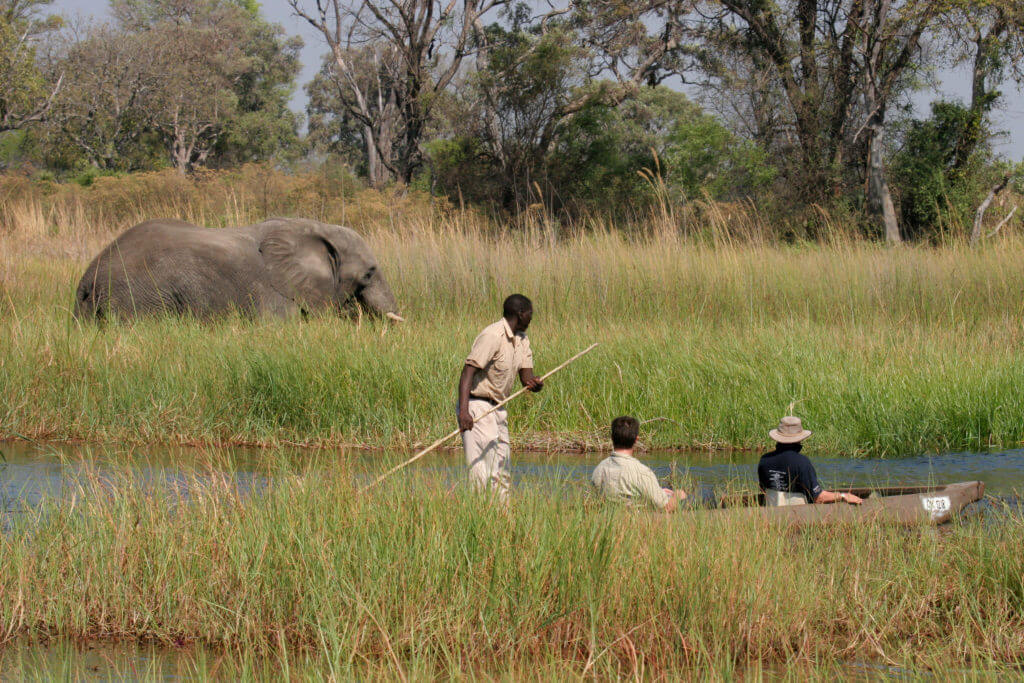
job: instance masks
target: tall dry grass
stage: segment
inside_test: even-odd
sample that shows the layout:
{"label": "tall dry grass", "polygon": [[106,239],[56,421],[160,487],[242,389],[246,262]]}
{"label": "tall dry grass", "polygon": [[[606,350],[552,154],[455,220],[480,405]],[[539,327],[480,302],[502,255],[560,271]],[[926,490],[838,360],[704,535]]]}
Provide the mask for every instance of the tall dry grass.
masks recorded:
{"label": "tall dry grass", "polygon": [[717,202],[708,197],[676,207],[663,198],[626,214],[633,219],[610,226],[603,215],[576,216],[571,224],[564,218],[548,213],[541,202],[516,217],[492,216],[441,197],[432,197],[416,190],[370,191],[345,169],[326,166],[314,171],[286,173],[265,165],[253,164],[226,171],[202,171],[188,177],[171,170],[94,178],[88,186],[35,180],[24,176],[0,173],[0,237],[33,240],[49,237],[75,241],[107,239],[140,222],[157,217],[172,217],[211,227],[252,223],[274,215],[298,215],[351,226],[363,232],[445,232],[453,229],[476,234],[500,235],[510,231],[534,233],[550,241],[595,229],[649,236],[659,240],[687,239],[716,246],[770,244],[797,239],[826,244],[861,240],[861,232],[852,222],[816,206],[782,220],[761,208],[755,201]]}

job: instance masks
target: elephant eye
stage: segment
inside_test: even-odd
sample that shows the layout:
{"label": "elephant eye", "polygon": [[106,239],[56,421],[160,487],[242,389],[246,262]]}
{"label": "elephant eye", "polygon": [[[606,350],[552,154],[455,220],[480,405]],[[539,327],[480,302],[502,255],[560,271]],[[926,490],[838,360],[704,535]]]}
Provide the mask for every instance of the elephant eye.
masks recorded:
{"label": "elephant eye", "polygon": [[371,266],[365,273],[362,279],[364,282],[368,282],[374,275],[376,271],[376,266]]}

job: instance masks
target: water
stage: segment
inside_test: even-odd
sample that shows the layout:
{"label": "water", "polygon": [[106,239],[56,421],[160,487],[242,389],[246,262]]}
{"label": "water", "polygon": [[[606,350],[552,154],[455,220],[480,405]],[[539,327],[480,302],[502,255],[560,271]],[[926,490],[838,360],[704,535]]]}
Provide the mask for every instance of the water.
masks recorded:
{"label": "water", "polygon": [[[38,505],[44,498],[68,500],[81,495],[80,481],[89,477],[108,489],[118,486],[126,474],[145,487],[176,492],[187,500],[190,487],[211,483],[218,470],[210,465],[208,455],[198,450],[161,447],[135,453],[121,449],[97,448],[59,444],[30,444],[11,442],[0,444],[0,512],[7,518]],[[227,459],[221,458],[223,464],[232,463],[223,473],[230,479],[232,487],[246,496],[265,487],[269,480],[255,471],[253,454],[227,454]],[[236,469],[233,463],[237,461],[243,466]]]}
{"label": "water", "polygon": [[221,658],[200,649],[181,651],[153,646],[137,646],[128,644],[100,643],[75,645],[65,641],[54,641],[49,644],[29,643],[18,643],[0,650],[0,680],[130,681],[174,681],[193,680],[212,677],[216,674]]}
{"label": "water", "polygon": [[[114,487],[127,470],[136,481],[151,487],[171,489],[187,495],[189,486],[202,485],[219,473],[229,478],[234,488],[245,496],[270,484],[274,466],[338,458],[337,452],[313,452],[289,449],[272,452],[243,448],[219,449],[214,452],[185,448],[153,447],[130,449],[73,445],[9,442],[0,444],[0,511],[10,515],[38,504],[43,497],[69,499],[78,493],[78,482],[86,472]],[[987,494],[1013,498],[1024,489],[1024,449],[985,453],[961,453],[893,459],[846,459],[822,457],[809,453],[824,487],[934,484],[976,480],[985,481]],[[697,486],[697,493],[707,497],[727,486],[754,489],[758,454],[654,453],[639,455],[664,482],[680,478]],[[516,485],[557,489],[587,485],[591,471],[603,455],[517,453],[513,455],[513,478]],[[425,457],[410,468],[454,483],[462,479],[461,453],[449,451]],[[349,452],[343,455],[367,479],[408,457],[406,453]]]}

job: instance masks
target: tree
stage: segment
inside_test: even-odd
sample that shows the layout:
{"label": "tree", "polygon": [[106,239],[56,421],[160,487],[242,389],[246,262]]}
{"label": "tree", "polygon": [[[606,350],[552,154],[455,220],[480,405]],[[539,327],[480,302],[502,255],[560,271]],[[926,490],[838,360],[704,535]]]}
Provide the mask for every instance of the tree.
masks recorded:
{"label": "tree", "polygon": [[307,140],[312,148],[339,158],[366,177],[370,177],[364,148],[363,127],[360,122],[352,116],[343,102],[346,96],[346,90],[334,76],[334,57],[328,54],[324,59],[320,70],[306,86],[306,91],[309,97],[307,108],[308,127]]}
{"label": "tree", "polygon": [[[776,123],[776,132],[781,138],[794,137],[801,171],[796,180],[808,201],[816,201],[823,190],[841,191],[844,170],[860,168],[867,187],[867,202],[870,212],[877,217],[888,241],[897,242],[901,238],[885,171],[883,152],[887,113],[897,98],[910,87],[910,77],[920,64],[922,38],[933,27],[946,3],[942,0],[789,0],[772,4],[761,0],[719,0],[706,4],[709,22],[701,31],[704,40],[719,53],[744,55],[745,73],[731,70],[729,60],[717,58],[715,50],[704,51],[704,69],[726,86],[740,83],[759,90],[778,87],[781,97],[761,97],[754,100],[785,102],[784,119]],[[773,80],[749,81],[749,75],[770,71]]]}
{"label": "tree", "polygon": [[243,39],[239,47],[247,58],[246,68],[242,71],[233,88],[237,98],[237,115],[219,141],[214,153],[219,163],[237,163],[271,158],[282,153],[289,154],[300,149],[298,132],[302,118],[287,106],[301,68],[299,57],[303,44],[302,38],[286,36],[282,27],[268,22],[261,17],[256,0],[247,0],[238,3],[245,9],[247,19],[243,24]]}
{"label": "tree", "polygon": [[229,0],[114,0],[115,23],[69,33],[53,61],[52,70],[68,73],[68,85],[55,105],[52,124],[48,127],[49,149],[61,154],[64,140],[73,144],[91,165],[104,169],[130,170],[155,166],[153,148],[162,146],[169,163],[183,173],[211,162],[211,157],[225,163],[263,159],[297,144],[298,119],[287,107],[287,99],[299,67],[297,57],[301,41],[285,39],[280,27],[265,23],[252,6]]}
{"label": "tree", "polygon": [[245,55],[238,47],[236,27],[220,24],[219,17],[204,17],[205,21],[195,22],[188,25],[160,23],[148,31],[164,66],[164,85],[152,100],[154,125],[163,135],[168,145],[173,166],[183,173],[195,167],[203,165],[232,120],[238,116],[238,98],[234,88],[245,68]]}
{"label": "tree", "polygon": [[911,122],[903,146],[892,160],[892,175],[900,196],[901,219],[908,237],[923,237],[955,219],[965,222],[983,193],[982,184],[991,157],[987,132],[978,130],[978,121],[972,108],[954,102],[938,101],[931,105],[932,114],[927,120]]}
{"label": "tree", "polygon": [[[683,21],[692,3],[687,0],[630,3],[615,1],[575,0],[564,7],[533,17],[530,5],[520,3],[503,7],[503,23],[492,23],[477,35],[476,72],[465,78],[459,90],[459,110],[452,119],[456,145],[434,146],[434,169],[442,159],[435,154],[443,150],[448,156],[443,165],[451,167],[451,159],[458,156],[460,165],[477,163],[473,156],[484,155],[499,190],[503,207],[510,209],[529,205],[536,200],[536,188],[546,184],[541,193],[554,203],[556,194],[547,179],[560,177],[559,190],[567,193],[564,177],[555,172],[550,163],[557,147],[562,143],[561,132],[571,128],[574,117],[584,117],[584,127],[613,114],[616,107],[641,93],[644,85],[657,84],[670,75],[683,73],[691,48],[682,45]],[[601,146],[596,136],[593,149],[574,148],[570,155],[596,153]],[[627,178],[624,187],[640,182],[638,177]]]}
{"label": "tree", "polygon": [[49,82],[38,66],[36,58],[36,44],[39,39],[59,26],[60,22],[56,17],[40,17],[40,10],[53,0],[0,0],[0,133],[21,129],[30,124],[40,122],[46,116],[61,85],[60,76]]}
{"label": "tree", "polygon": [[574,42],[566,29],[544,30],[525,30],[518,25],[508,32],[493,24],[486,29],[485,40],[490,47],[479,71],[471,78],[464,91],[472,101],[463,103],[463,109],[472,125],[471,135],[481,140],[482,147],[500,181],[503,206],[508,209],[528,206],[537,181],[543,181],[548,159],[555,141],[559,123],[567,118],[566,107],[575,98],[582,102],[598,102],[593,93],[605,86],[590,88],[582,98],[577,92],[588,80],[589,68],[585,53]]}
{"label": "tree", "polygon": [[970,116],[965,130],[958,143],[956,166],[966,163],[978,145],[983,144],[988,116],[1001,96],[998,87],[1008,75],[1019,84],[1024,82],[1024,0],[956,0],[944,15],[937,40],[945,46],[952,66],[970,63],[972,88],[968,108]]}
{"label": "tree", "polygon": [[738,139],[720,123],[681,93],[662,86],[644,86],[636,95],[613,107],[594,102],[566,122],[559,130],[553,154],[548,162],[550,182],[568,202],[586,205],[599,211],[629,214],[656,198],[678,204],[707,194],[716,199],[733,200],[747,197],[764,187],[772,178],[773,172],[762,151],[748,141]]}
{"label": "tree", "polygon": [[152,109],[149,103],[163,86],[161,62],[151,43],[139,35],[126,33],[111,25],[96,25],[74,30],[65,36],[57,47],[50,67],[51,73],[66,73],[65,85],[55,101],[47,123],[40,132],[44,154],[52,166],[73,167],[81,160],[93,167],[103,170],[128,171],[151,167],[162,154],[160,141],[153,129]]}
{"label": "tree", "polygon": [[[534,19],[532,25],[527,26],[525,4],[518,4],[510,14],[512,27],[506,36],[512,37],[518,53],[511,59],[506,58],[496,69],[488,64],[481,70],[500,71],[502,75],[491,82],[499,88],[505,87],[506,79],[519,80],[531,78],[530,71],[542,71],[544,61],[556,55],[563,66],[561,77],[590,87],[577,87],[563,93],[539,129],[536,143],[540,156],[548,153],[558,129],[586,108],[596,104],[613,107],[637,95],[643,85],[654,86],[673,76],[683,77],[696,62],[700,47],[685,40],[694,33],[694,0],[571,0],[564,8],[552,10]],[[487,61],[492,51],[482,51],[483,60]],[[487,94],[487,102],[498,98]]]}
{"label": "tree", "polygon": [[322,34],[334,59],[334,75],[339,87],[340,102],[348,115],[361,123],[370,184],[378,187],[392,176],[407,184],[422,161],[421,141],[437,98],[448,88],[459,71],[465,57],[475,49],[472,39],[482,28],[482,17],[506,0],[384,0],[316,0],[316,10],[306,10],[304,0],[287,0],[294,11]]}
{"label": "tree", "polygon": [[250,57],[243,49],[252,15],[236,3],[225,0],[113,0],[114,13],[124,30],[145,38],[160,65],[161,86],[148,101],[154,127],[161,133],[167,144],[172,163],[181,173],[203,165],[239,112],[239,99],[236,90],[249,66]]}

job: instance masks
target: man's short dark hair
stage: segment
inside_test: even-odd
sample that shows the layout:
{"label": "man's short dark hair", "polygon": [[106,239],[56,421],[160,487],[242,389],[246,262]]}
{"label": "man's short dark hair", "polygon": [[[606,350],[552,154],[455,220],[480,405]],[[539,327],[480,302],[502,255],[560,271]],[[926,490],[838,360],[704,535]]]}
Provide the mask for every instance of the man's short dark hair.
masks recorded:
{"label": "man's short dark hair", "polygon": [[638,437],[639,431],[639,423],[636,418],[629,416],[621,416],[614,419],[611,424],[611,435],[613,447],[619,449],[626,449],[633,448]]}
{"label": "man's short dark hair", "polygon": [[522,294],[512,294],[505,299],[503,305],[503,317],[511,317],[529,311],[533,309],[531,300]]}

